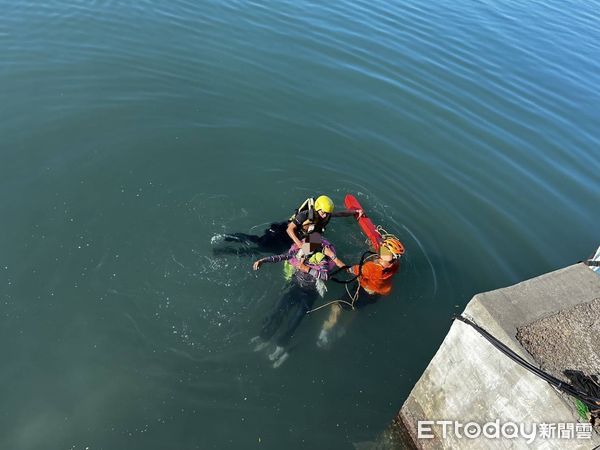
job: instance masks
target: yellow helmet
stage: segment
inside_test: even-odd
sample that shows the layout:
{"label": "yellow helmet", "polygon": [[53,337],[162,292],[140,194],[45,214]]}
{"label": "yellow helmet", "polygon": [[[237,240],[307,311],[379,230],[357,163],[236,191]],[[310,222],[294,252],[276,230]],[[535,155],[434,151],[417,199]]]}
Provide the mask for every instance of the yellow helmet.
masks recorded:
{"label": "yellow helmet", "polygon": [[404,254],[405,250],[403,244],[397,239],[393,237],[386,237],[381,244],[381,249],[385,251],[386,249],[390,253],[396,258]]}
{"label": "yellow helmet", "polygon": [[321,210],[329,214],[333,212],[334,208],[334,204],[332,200],[328,196],[322,195],[316,199],[316,200],[314,204],[314,208],[317,212]]}

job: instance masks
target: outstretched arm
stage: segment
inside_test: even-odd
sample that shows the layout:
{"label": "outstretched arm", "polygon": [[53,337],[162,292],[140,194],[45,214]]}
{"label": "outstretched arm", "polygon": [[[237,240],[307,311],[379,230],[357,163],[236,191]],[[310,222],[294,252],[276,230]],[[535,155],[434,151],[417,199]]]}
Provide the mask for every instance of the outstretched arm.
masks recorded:
{"label": "outstretched arm", "polygon": [[361,209],[348,209],[344,210],[332,213],[332,217],[345,217],[352,216],[358,214],[358,218],[360,218],[364,215],[364,211]]}
{"label": "outstretched arm", "polygon": [[292,255],[288,252],[288,253],[277,255],[275,255],[259,259],[253,263],[253,270],[259,270],[259,269],[263,263],[274,263],[284,261],[290,259]]}
{"label": "outstretched arm", "polygon": [[323,253],[333,261],[337,267],[344,267],[345,263],[339,259],[335,253],[334,253],[330,247],[325,247]]}

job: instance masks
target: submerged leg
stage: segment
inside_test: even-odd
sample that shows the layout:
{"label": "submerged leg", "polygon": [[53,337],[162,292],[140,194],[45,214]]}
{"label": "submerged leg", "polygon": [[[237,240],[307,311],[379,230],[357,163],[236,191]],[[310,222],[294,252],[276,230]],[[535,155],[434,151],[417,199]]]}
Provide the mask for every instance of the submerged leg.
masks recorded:
{"label": "submerged leg", "polygon": [[243,233],[233,233],[231,234],[224,234],[223,237],[224,241],[231,242],[237,242],[245,244],[254,244],[258,242],[261,236],[247,234]]}
{"label": "submerged leg", "polygon": [[297,295],[294,299],[295,309],[289,318],[287,327],[284,333],[281,334],[277,341],[277,345],[281,347],[285,347],[288,345],[289,341],[304,318],[310,310],[318,295],[318,291],[311,289],[303,289],[299,288],[297,291]]}
{"label": "submerged leg", "polygon": [[276,332],[280,326],[285,316],[292,304],[292,299],[290,295],[290,291],[289,291],[283,295],[276,305],[272,312],[265,320],[259,336],[265,341],[270,339]]}
{"label": "submerged leg", "polygon": [[323,324],[323,325],[322,329],[328,331],[334,327],[341,313],[342,309],[339,305],[340,304],[334,304],[331,308],[329,317],[328,318]]}
{"label": "submerged leg", "polygon": [[330,341],[330,337],[331,331],[334,327],[337,322],[342,311],[342,307],[337,303],[332,305],[329,316],[324,322],[317,341],[317,346],[324,347],[328,345]]}
{"label": "submerged leg", "polygon": [[212,252],[214,256],[224,256],[228,255],[245,256],[256,256],[260,254],[264,254],[265,251],[257,247],[220,247],[216,248],[212,248]]}
{"label": "submerged leg", "polygon": [[[268,229],[267,228],[262,236],[243,233],[231,233],[219,235],[223,241],[228,242],[237,243],[248,246],[253,246],[248,250],[254,253],[261,252],[267,252],[280,253],[288,249],[291,245],[292,241],[287,234],[287,222],[281,222],[279,223],[272,223]],[[235,250],[232,247],[224,249],[214,249],[213,252],[224,254],[236,254]],[[238,254],[245,254],[246,249],[242,249]]]}
{"label": "submerged leg", "polygon": [[262,236],[260,236],[257,242],[258,246],[264,249],[267,249],[275,253],[279,253],[285,251],[292,245],[292,241],[287,234],[287,222],[281,222],[279,223],[272,223]]}

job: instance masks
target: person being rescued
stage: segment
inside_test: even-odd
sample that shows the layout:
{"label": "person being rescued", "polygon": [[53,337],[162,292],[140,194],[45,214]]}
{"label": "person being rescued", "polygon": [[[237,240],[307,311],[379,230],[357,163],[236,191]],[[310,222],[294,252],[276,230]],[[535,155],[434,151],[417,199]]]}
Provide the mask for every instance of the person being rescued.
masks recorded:
{"label": "person being rescued", "polygon": [[[278,368],[289,356],[287,351],[290,340],[298,327],[319,296],[319,286],[328,279],[330,271],[336,267],[344,267],[344,263],[338,259],[335,253],[335,248],[318,233],[314,232],[302,240],[300,247],[294,243],[287,253],[261,258],[253,263],[253,270],[259,270],[263,263],[287,262],[292,269],[290,286],[277,303],[271,313],[265,319],[259,335],[251,339],[251,343],[255,345],[254,351],[259,351],[268,346],[269,341],[273,338],[280,328],[283,328],[275,340],[275,349],[268,355],[270,360],[274,362],[273,367]],[[284,328],[280,327],[287,316],[288,319]]]}
{"label": "person being rescued", "polygon": [[[262,236],[242,233],[224,234],[223,241],[234,242],[255,246],[250,251],[274,252],[278,253],[284,251],[293,243],[300,249],[302,240],[311,233],[316,232],[323,234],[327,225],[332,217],[347,217],[357,214],[360,218],[363,214],[363,210],[345,210],[334,212],[334,204],[330,197],[322,195],[316,199],[308,198],[287,221],[272,223]],[[229,253],[233,251],[225,249],[216,249],[217,253]],[[240,253],[234,249],[233,252]]]}
{"label": "person being rescued", "polygon": [[316,345],[323,347],[329,343],[331,331],[337,322],[342,310],[352,308],[358,309],[375,302],[382,296],[387,296],[391,293],[393,277],[398,271],[400,267],[399,259],[405,250],[403,245],[395,236],[387,235],[381,243],[378,252],[361,264],[352,266],[347,270],[351,274],[357,276],[358,286],[351,303],[345,302],[339,302],[332,305],[328,319],[324,322]]}

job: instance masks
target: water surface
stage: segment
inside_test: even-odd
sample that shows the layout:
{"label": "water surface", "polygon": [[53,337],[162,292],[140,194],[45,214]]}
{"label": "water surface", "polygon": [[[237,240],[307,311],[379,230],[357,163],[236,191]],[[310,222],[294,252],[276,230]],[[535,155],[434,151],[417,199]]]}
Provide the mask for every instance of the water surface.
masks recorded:
{"label": "water surface", "polygon": [[[597,1],[471,2],[258,1],[3,2],[0,20],[0,217],[1,380],[0,448],[22,449],[353,448],[354,443],[375,440],[399,408],[447,332],[451,318],[475,293],[505,286],[582,260],[598,246],[600,60]],[[345,334],[326,351],[314,345],[326,312],[309,317],[298,330],[289,361],[276,370],[247,344],[285,287],[280,268],[272,265],[252,274],[250,256],[214,255],[211,237],[224,232],[260,232],[272,220],[284,220],[307,196],[328,193],[339,205],[347,191],[356,194],[376,223],[399,235],[408,249],[392,296],[358,314],[344,315]],[[366,247],[353,219],[336,219],[326,232],[346,260],[355,262]],[[331,285],[327,300],[344,295],[340,286]]]}

